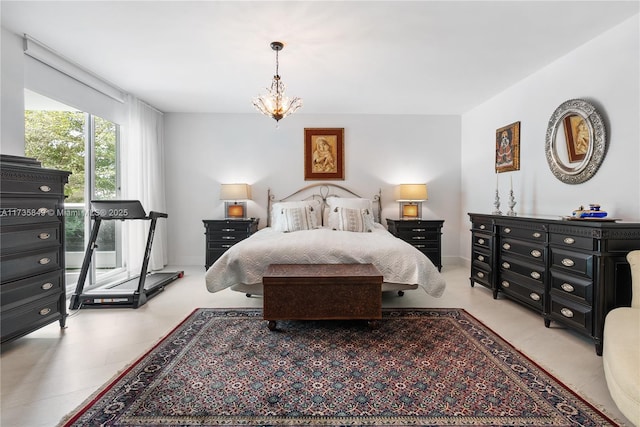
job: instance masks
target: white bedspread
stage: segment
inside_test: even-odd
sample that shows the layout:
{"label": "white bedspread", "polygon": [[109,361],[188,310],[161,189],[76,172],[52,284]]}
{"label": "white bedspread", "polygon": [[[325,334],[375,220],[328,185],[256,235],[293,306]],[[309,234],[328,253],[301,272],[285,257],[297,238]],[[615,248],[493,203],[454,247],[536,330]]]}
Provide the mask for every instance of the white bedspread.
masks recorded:
{"label": "white bedspread", "polygon": [[430,260],[414,247],[390,234],[382,225],[376,224],[374,231],[369,233],[338,231],[324,228],[286,233],[275,231],[269,227],[263,229],[232,246],[210,267],[205,276],[207,289],[211,292],[216,292],[238,284],[252,285],[261,284],[263,275],[269,264],[310,264],[333,263],[373,263],[383,275],[383,282],[392,283],[419,285],[431,296],[440,297],[445,289],[445,282],[440,273]]}

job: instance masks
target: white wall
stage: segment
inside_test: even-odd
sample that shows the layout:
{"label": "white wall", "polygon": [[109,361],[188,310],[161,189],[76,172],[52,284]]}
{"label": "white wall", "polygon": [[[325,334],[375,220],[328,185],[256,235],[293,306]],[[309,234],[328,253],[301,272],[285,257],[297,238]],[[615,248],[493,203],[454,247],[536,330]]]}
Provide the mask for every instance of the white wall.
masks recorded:
{"label": "white wall", "polygon": [[23,55],[22,38],[17,36],[2,28],[1,33],[1,82],[0,89],[1,93],[0,120],[0,153],[20,156],[24,156],[24,78]]}
{"label": "white wall", "polygon": [[336,127],[344,128],[345,166],[345,180],[333,182],[346,186],[364,197],[372,197],[382,188],[383,217],[398,218],[398,205],[393,199],[393,187],[400,183],[427,182],[429,198],[423,206],[423,219],[445,219],[443,234],[443,264],[458,260],[458,247],[460,176],[460,116],[396,116],[350,115],[344,116],[295,114],[281,121],[280,128],[276,130],[275,121],[257,113],[253,114],[201,114],[171,113],[165,115],[166,178],[170,265],[204,265],[204,227],[201,220],[224,218],[223,203],[218,199],[220,183],[246,182],[252,185],[253,200],[248,203],[249,216],[260,217],[261,228],[266,224],[267,191],[269,187],[279,199],[315,181],[304,181],[303,157],[304,153],[304,128]]}
{"label": "white wall", "polygon": [[[468,212],[489,213],[493,211],[496,177],[494,173],[495,130],[516,121],[521,121],[521,146],[520,171],[499,174],[499,183],[502,211],[506,213],[510,176],[513,180],[513,188],[517,204],[515,211],[521,216],[532,214],[560,217],[569,214],[580,205],[599,202],[610,217],[640,221],[640,103],[639,14],[605,33],[462,116],[462,186],[463,190],[460,215],[461,256],[468,260],[470,251],[470,240]],[[573,98],[585,99],[596,105],[607,126],[609,147],[599,171],[587,182],[576,185],[565,184],[557,179],[549,169],[545,155],[545,135],[549,119],[556,108],[564,101]]]}

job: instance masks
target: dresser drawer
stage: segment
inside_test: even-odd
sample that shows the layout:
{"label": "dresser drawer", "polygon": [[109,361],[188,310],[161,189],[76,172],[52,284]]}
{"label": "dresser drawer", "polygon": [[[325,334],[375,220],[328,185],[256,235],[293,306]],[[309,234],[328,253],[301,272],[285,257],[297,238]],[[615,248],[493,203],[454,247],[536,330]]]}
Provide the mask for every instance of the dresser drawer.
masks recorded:
{"label": "dresser drawer", "polygon": [[584,305],[553,295],[551,297],[551,308],[550,313],[552,318],[564,324],[592,335],[592,307]]}
{"label": "dresser drawer", "polygon": [[63,279],[64,271],[60,269],[56,271],[28,278],[5,283],[0,286],[2,311],[8,310],[20,305],[36,300],[54,295],[60,295],[65,292]]}
{"label": "dresser drawer", "polygon": [[59,221],[58,216],[60,208],[58,199],[52,198],[43,198],[11,197],[3,197],[0,201],[0,225],[5,226],[9,225],[30,224],[45,222]]}
{"label": "dresser drawer", "polygon": [[487,266],[487,270],[491,264],[492,266],[491,253],[487,250],[479,248],[474,248],[473,252],[472,253],[472,262],[475,263],[480,263]]}
{"label": "dresser drawer", "polygon": [[246,231],[242,232],[230,231],[210,231],[207,235],[207,242],[236,242],[244,239],[249,236]]}
{"label": "dresser drawer", "polygon": [[475,230],[479,230],[489,232],[491,232],[493,228],[492,222],[490,219],[473,217],[475,218],[472,218],[472,229]]}
{"label": "dresser drawer", "polygon": [[530,280],[540,283],[543,283],[545,279],[545,266],[542,264],[537,264],[525,262],[518,259],[506,256],[503,256],[500,261],[498,266],[501,271],[508,271],[519,275]]}
{"label": "dresser drawer", "polygon": [[416,230],[422,230],[420,231],[410,230],[406,230],[400,229],[397,233],[397,237],[410,243],[414,242],[418,243],[424,241],[437,243],[440,236],[440,233],[436,231],[427,231],[426,229],[416,228]]}
{"label": "dresser drawer", "polygon": [[550,243],[555,246],[562,247],[573,250],[577,249],[590,250],[588,251],[594,250],[594,239],[590,237],[586,237],[571,235],[567,233],[550,233]]}
{"label": "dresser drawer", "polygon": [[485,286],[491,288],[491,283],[493,282],[493,278],[491,270],[485,269],[485,265],[473,264],[471,267],[471,280],[472,280]]}
{"label": "dresser drawer", "polygon": [[11,339],[15,337],[32,331],[61,318],[65,312],[63,305],[65,300],[58,295],[52,295],[15,308],[10,310],[2,310],[1,319],[1,335],[4,341]]}
{"label": "dresser drawer", "polygon": [[543,264],[545,251],[544,245],[524,241],[505,238],[500,241],[500,249],[503,254],[515,254],[523,257],[529,261]]}
{"label": "dresser drawer", "polygon": [[60,222],[48,223],[39,224],[35,226],[31,225],[7,227],[3,227],[0,233],[0,254],[4,255],[11,253],[20,252],[42,248],[50,246],[58,246],[61,244],[60,233]]}
{"label": "dresser drawer", "polygon": [[588,277],[593,278],[593,255],[586,253],[568,251],[555,248],[550,248],[551,267],[577,274],[580,274]]}
{"label": "dresser drawer", "polygon": [[580,303],[592,305],[593,300],[593,281],[587,278],[583,278],[561,273],[551,269],[551,291],[565,298],[573,299]]}
{"label": "dresser drawer", "polygon": [[24,277],[28,277],[64,268],[61,264],[60,247],[19,253],[19,254],[8,255],[0,257],[0,281],[3,283]]}
{"label": "dresser drawer", "polygon": [[490,250],[492,245],[492,238],[490,235],[482,233],[474,233],[476,232],[472,233],[472,239],[473,245],[475,245],[481,248],[483,248],[487,250]]}
{"label": "dresser drawer", "polygon": [[18,179],[7,179],[5,176],[2,182],[2,193],[6,194],[9,193],[26,194],[36,196],[52,196],[59,197],[64,195],[64,184],[66,183],[66,179],[63,181],[60,177],[54,176],[41,176],[36,173],[28,172],[29,178],[28,180],[18,180],[26,175],[15,176]]}
{"label": "dresser drawer", "polygon": [[210,221],[205,222],[205,226],[208,234],[211,234],[219,232],[225,234],[232,233],[236,233],[245,234],[255,232],[257,229],[257,221],[246,221],[220,220]]}
{"label": "dresser drawer", "polygon": [[499,234],[504,238],[523,239],[540,242],[542,246],[546,241],[546,234],[545,229],[541,227],[538,229],[521,228],[509,226],[501,226],[500,229]]}
{"label": "dresser drawer", "polygon": [[500,279],[498,285],[498,289],[502,292],[523,302],[538,311],[543,311],[544,305],[544,286],[538,282],[519,277],[512,273],[504,272],[500,274]]}

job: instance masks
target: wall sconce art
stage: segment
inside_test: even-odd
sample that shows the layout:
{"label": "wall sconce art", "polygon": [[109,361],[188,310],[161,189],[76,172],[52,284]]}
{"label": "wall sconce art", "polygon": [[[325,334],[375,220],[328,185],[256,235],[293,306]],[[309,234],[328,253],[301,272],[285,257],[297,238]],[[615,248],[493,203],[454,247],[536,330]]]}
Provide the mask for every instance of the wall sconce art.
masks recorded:
{"label": "wall sconce art", "polygon": [[422,202],[428,199],[426,184],[401,184],[396,187],[396,199],[399,203],[399,217],[402,219],[422,219]]}
{"label": "wall sconce art", "polygon": [[250,186],[247,184],[222,184],[220,192],[220,200],[225,200],[225,219],[241,219],[246,218],[246,202],[243,200],[251,200]]}

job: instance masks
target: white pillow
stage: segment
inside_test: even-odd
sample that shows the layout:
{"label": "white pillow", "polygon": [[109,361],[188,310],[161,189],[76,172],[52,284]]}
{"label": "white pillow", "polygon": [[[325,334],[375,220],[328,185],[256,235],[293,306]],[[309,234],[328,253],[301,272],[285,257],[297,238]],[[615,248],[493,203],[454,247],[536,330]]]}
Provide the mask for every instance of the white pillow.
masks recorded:
{"label": "white pillow", "polygon": [[328,226],[333,230],[357,232],[372,232],[374,227],[374,219],[370,209],[354,209],[342,207],[333,207],[328,215]]}
{"label": "white pillow", "polygon": [[286,232],[291,232],[303,230],[308,230],[317,228],[316,217],[312,207],[308,206],[301,207],[281,208],[279,221],[276,230]]}
{"label": "white pillow", "polygon": [[[328,226],[328,218],[329,212],[333,210],[332,208],[337,207],[342,207],[352,209],[368,209],[373,216],[373,204],[370,199],[362,198],[329,197],[326,200],[327,208],[324,212],[323,221],[323,225]],[[375,222],[375,216],[374,219]]]}
{"label": "white pillow", "polygon": [[316,200],[309,200],[305,201],[278,202],[273,204],[271,214],[271,226],[275,229],[285,228],[279,224],[282,218],[282,208],[297,208],[309,206],[315,217],[315,227],[317,227],[321,224],[322,214],[320,201]]}

